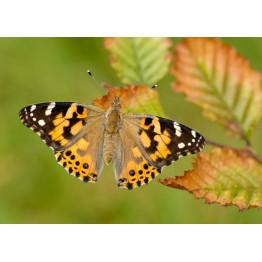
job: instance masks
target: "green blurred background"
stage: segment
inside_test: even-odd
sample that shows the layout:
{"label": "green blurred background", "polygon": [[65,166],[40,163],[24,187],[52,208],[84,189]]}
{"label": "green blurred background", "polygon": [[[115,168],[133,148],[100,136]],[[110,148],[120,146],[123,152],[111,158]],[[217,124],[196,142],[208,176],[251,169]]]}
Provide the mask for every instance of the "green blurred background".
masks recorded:
{"label": "green blurred background", "polygon": [[[204,200],[196,200],[188,192],[165,187],[155,179],[147,185],[130,191],[118,188],[114,176],[112,165],[105,166],[99,180],[96,184],[90,183],[85,184],[67,173],[61,166],[57,164],[52,151],[30,130],[24,127],[20,121],[18,115],[19,110],[28,104],[51,101],[73,101],[91,103],[94,98],[101,96],[101,92],[85,71],[89,68],[99,82],[106,82],[117,87],[121,85],[109,63],[109,55],[103,45],[103,38],[0,38],[0,115],[1,119],[0,138],[0,223],[262,223],[262,210],[252,209],[245,212],[239,212],[237,207],[221,207],[217,204],[211,205],[204,204]],[[241,142],[227,137],[219,125],[211,122],[203,117],[200,109],[186,102],[182,95],[174,93],[171,89],[171,83],[175,79],[169,74],[157,84],[160,97],[160,101],[168,117],[172,118],[199,131],[206,137],[232,146],[241,147],[245,145]],[[248,58],[253,68],[262,72],[262,38],[223,38],[222,41],[234,46],[240,54]],[[192,168],[193,157],[189,156],[180,160],[171,166],[166,168],[158,178],[163,178],[182,175],[184,171]],[[262,155],[261,139],[262,125],[260,122],[252,137],[252,142],[258,153]],[[204,151],[209,152],[211,147],[207,145]],[[171,40],[176,43],[182,39],[176,38]]]}

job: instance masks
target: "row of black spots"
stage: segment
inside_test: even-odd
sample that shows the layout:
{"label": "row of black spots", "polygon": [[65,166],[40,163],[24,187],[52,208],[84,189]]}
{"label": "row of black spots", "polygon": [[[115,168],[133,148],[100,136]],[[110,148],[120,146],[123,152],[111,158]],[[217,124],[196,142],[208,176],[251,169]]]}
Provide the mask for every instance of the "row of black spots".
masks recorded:
{"label": "row of black spots", "polygon": [[[126,187],[128,187],[126,188],[130,190],[137,186],[140,187],[142,184],[141,180],[137,180],[135,187],[134,184],[129,182],[128,182]],[[149,178],[145,178],[143,182],[147,184],[149,182],[148,179]]]}
{"label": "row of black spots", "polygon": [[[80,177],[80,173],[84,174],[83,175],[83,180],[84,182],[88,182],[90,180],[90,176],[97,180],[97,174],[93,173],[86,175],[89,167],[88,163],[80,163],[80,161],[75,161],[76,156],[74,154],[73,155],[71,150],[67,150],[65,153],[65,155],[71,160],[68,160],[68,163],[72,166],[74,161],[74,169],[76,170],[80,170],[82,171],[78,171],[75,173],[76,177]],[[71,169],[69,173],[73,173],[73,169]]]}
{"label": "row of black spots", "polygon": [[[159,168],[158,170],[154,167],[153,167],[149,164],[144,164],[143,166],[144,170],[146,170],[144,171],[143,170],[143,169],[140,169],[137,171],[138,177],[142,177],[140,176],[143,175],[145,171],[145,173],[148,174],[151,172],[147,169],[149,169],[149,165],[154,172],[156,170],[161,172],[161,171]],[[134,177],[136,174],[135,169],[134,171],[133,169],[129,171],[129,175],[132,177]]]}
{"label": "row of black spots", "polygon": [[[57,157],[57,162],[60,162],[63,166],[68,172],[70,174],[74,174],[76,178],[79,178],[80,176],[80,172],[78,171],[74,171],[72,167],[73,165],[74,164],[70,161],[75,159],[75,155],[72,155],[72,154],[71,150],[67,150],[69,151],[63,152]],[[87,182],[90,181],[90,177],[88,176],[83,176],[83,182]],[[88,168],[88,164],[86,163],[82,165],[85,167],[86,170]],[[80,166],[80,162],[76,160],[75,165]],[[71,157],[70,158],[70,160],[68,160],[66,158],[63,154],[64,152],[67,157]],[[92,173],[91,176],[94,176],[92,177],[97,178],[97,175]],[[84,174],[87,172],[80,171]],[[68,164],[72,166],[70,166],[68,168]],[[77,170],[75,167],[74,168],[76,170]],[[64,161],[61,160],[63,159]]]}
{"label": "row of black spots", "polygon": [[[161,169],[158,169],[154,167],[149,163],[145,163],[142,167],[143,168],[136,170],[138,171],[132,170],[134,169],[129,170],[129,174],[131,177],[130,181],[132,182],[136,181],[136,186],[140,187],[142,184],[146,184],[152,179],[155,178],[156,174],[161,173]],[[134,183],[132,183],[128,182],[126,186],[129,189],[133,189],[134,187]],[[128,180],[124,179],[120,179],[118,182],[118,186],[121,186],[123,182],[125,182]],[[150,175],[151,177],[151,179],[147,176]],[[137,178],[135,178],[135,175],[137,175]]]}

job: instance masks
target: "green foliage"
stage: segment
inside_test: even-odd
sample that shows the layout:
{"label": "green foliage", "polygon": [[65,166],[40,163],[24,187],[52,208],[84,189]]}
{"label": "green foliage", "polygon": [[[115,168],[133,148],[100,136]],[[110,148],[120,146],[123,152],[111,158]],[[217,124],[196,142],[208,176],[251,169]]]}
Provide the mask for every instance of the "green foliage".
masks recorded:
{"label": "green foliage", "polygon": [[105,44],[106,48],[110,51],[111,58],[110,59],[111,64],[115,71],[118,77],[123,84],[130,84],[139,85],[144,84],[150,86],[155,84],[168,72],[168,68],[170,63],[170,55],[168,51],[170,44],[169,39],[165,38],[154,38],[132,37],[130,38],[105,38]]}

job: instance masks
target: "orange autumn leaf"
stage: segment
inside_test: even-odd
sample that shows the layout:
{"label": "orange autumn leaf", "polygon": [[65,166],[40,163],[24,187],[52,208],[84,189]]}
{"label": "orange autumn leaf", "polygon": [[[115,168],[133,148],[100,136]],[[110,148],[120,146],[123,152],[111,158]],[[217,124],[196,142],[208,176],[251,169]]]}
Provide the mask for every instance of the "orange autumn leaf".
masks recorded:
{"label": "orange autumn leaf", "polygon": [[94,105],[107,110],[110,106],[114,98],[114,96],[118,96],[120,99],[120,103],[130,98],[133,98],[128,101],[122,104],[122,108],[123,112],[149,113],[160,116],[164,116],[164,114],[158,98],[158,91],[151,89],[143,94],[139,95],[135,98],[134,96],[143,92],[150,88],[144,85],[128,85],[124,88],[115,88],[106,84],[104,85],[107,89],[108,93],[102,97],[94,99],[92,103]]}
{"label": "orange autumn leaf", "polygon": [[242,211],[251,208],[262,208],[262,168],[254,159],[250,158],[246,150],[235,150],[227,148],[214,148],[210,154],[204,153],[198,155],[194,164],[194,170],[186,171],[184,176],[180,176],[173,178],[169,178],[159,181],[165,185],[171,187],[186,190],[194,194],[195,198],[205,198],[207,203],[218,203],[225,206],[235,205]]}
{"label": "orange autumn leaf", "polygon": [[182,93],[186,95],[187,100],[202,108],[204,115],[210,119],[223,125],[230,134],[248,140],[254,128],[260,119],[262,111],[262,100],[261,77],[259,73],[252,69],[247,59],[239,55],[234,48],[221,42],[219,39],[196,38],[186,38],[175,47],[174,65],[171,69],[171,73],[175,76],[177,82],[173,83],[174,91]]}

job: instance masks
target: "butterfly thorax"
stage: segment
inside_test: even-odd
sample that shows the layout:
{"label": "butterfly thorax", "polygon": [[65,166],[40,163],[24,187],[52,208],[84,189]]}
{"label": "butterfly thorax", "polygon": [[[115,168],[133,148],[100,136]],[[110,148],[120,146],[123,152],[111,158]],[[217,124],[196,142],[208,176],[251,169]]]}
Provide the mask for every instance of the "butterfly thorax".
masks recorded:
{"label": "butterfly thorax", "polygon": [[119,102],[119,97],[114,97],[113,103],[112,103],[110,107],[106,113],[105,128],[105,134],[104,139],[103,154],[105,162],[108,164],[111,162],[114,156],[116,148],[117,140],[117,134],[119,129],[121,125],[122,119],[121,106]]}

